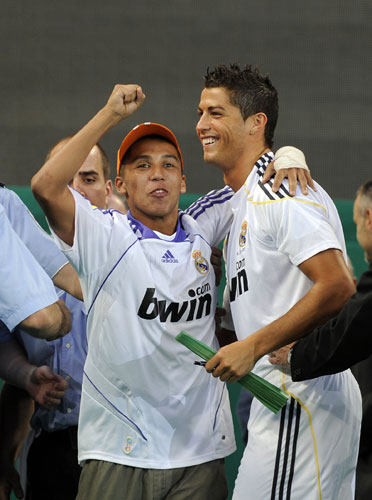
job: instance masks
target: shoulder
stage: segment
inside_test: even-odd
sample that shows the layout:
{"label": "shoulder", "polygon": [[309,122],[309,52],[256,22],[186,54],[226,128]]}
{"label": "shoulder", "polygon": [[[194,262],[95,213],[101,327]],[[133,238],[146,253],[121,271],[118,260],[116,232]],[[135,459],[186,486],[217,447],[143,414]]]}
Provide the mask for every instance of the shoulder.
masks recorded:
{"label": "shoulder", "polygon": [[226,186],[224,188],[210,191],[209,193],[200,197],[185,210],[185,213],[190,216],[196,220],[203,214],[214,209],[219,209],[219,207],[222,207],[233,197],[234,193],[230,187]]}
{"label": "shoulder", "polygon": [[23,205],[23,203],[16,193],[13,191],[5,187],[5,185],[1,184],[0,187],[0,204],[2,204],[5,210],[8,211],[11,206],[22,205]]}
{"label": "shoulder", "polygon": [[83,220],[95,219],[96,222],[106,225],[112,225],[116,222],[120,224],[126,221],[127,223],[127,216],[113,209],[102,209],[95,206],[90,203],[90,201],[78,192],[70,188],[71,192],[73,195],[75,202],[75,208],[78,216],[77,218],[80,223]]}
{"label": "shoulder", "polygon": [[297,188],[296,196],[290,196],[289,191],[288,180],[284,179],[277,193],[272,191],[272,180],[263,185],[260,179],[252,192],[248,194],[247,198],[253,205],[266,208],[271,211],[278,211],[291,209],[295,210],[316,211],[326,214],[331,210],[336,210],[335,206],[332,200],[325,190],[318,184],[316,184],[317,192],[309,188],[308,195],[303,194],[299,186]]}

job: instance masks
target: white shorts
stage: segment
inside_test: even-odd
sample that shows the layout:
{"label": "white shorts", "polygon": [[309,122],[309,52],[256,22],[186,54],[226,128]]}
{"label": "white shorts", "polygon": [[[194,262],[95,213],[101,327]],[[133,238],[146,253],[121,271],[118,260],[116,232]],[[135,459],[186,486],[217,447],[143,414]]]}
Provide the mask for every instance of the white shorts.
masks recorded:
{"label": "white shorts", "polygon": [[276,369],[265,378],[276,385],[281,387],[292,396],[282,411],[275,415],[256,400],[253,401],[248,427],[248,444],[243,456],[234,488],[233,500],[350,500],[354,499],[355,474],[358,452],[362,408],[359,387],[350,370],[337,374],[303,382],[292,382],[291,377]]}

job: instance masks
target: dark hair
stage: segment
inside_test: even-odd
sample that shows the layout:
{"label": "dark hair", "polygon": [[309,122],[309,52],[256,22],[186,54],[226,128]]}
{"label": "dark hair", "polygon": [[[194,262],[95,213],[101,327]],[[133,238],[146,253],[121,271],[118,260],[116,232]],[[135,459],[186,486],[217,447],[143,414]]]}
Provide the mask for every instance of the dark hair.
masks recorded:
{"label": "dark hair", "polygon": [[368,208],[372,208],[372,180],[369,180],[362,184],[357,191],[357,197],[359,194],[360,198],[360,203],[359,205],[361,214],[364,216],[365,214],[365,210]]}
{"label": "dark hair", "polygon": [[268,74],[262,74],[258,69],[250,65],[246,65],[242,70],[238,63],[233,63],[228,67],[224,65],[218,65],[211,71],[208,67],[204,80],[205,88],[224,87],[229,91],[231,104],[238,106],[244,121],[250,116],[257,113],[262,112],[266,114],[268,120],[265,129],[265,140],[271,149],[273,145],[273,138],[278,116],[278,94],[271,82]]}
{"label": "dark hair", "polygon": [[[102,147],[98,142],[96,145],[100,153],[102,163],[101,163],[103,175],[105,181],[109,180],[110,176],[110,164],[107,155]],[[67,136],[61,139],[50,148],[46,156],[45,161],[45,162],[49,160],[53,153],[55,148],[58,146],[68,142],[73,136]]]}

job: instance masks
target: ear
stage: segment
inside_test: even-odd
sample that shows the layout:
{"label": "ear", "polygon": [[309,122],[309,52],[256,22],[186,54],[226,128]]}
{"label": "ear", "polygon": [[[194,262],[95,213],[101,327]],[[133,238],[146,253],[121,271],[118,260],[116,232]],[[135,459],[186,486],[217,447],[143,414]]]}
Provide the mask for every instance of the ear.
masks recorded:
{"label": "ear", "polygon": [[268,120],[266,114],[262,112],[260,112],[256,114],[249,117],[251,119],[249,125],[248,123],[249,135],[253,135],[258,132],[264,132],[264,130]]}
{"label": "ear", "polygon": [[106,181],[106,197],[108,197],[112,195],[113,193],[113,184],[111,180],[112,179],[110,179]]}
{"label": "ear", "polygon": [[254,126],[258,128],[256,129],[263,129],[266,125],[268,120],[266,114],[262,112],[255,114],[254,117]]}
{"label": "ear", "polygon": [[180,192],[182,194],[186,193],[186,176],[184,175],[182,175],[181,185]]}
{"label": "ear", "polygon": [[372,208],[366,208],[365,213],[365,224],[369,231],[372,232]]}
{"label": "ear", "polygon": [[125,182],[123,178],[119,176],[118,175],[115,179],[115,183],[118,194],[123,195],[127,197],[128,196],[127,189]]}

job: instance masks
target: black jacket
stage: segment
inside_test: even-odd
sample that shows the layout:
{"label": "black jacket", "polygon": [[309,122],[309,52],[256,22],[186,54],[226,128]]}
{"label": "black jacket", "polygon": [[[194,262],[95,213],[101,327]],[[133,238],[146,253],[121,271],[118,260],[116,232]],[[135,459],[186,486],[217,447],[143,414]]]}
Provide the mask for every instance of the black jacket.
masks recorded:
{"label": "black jacket", "polygon": [[323,325],[317,328],[307,336],[297,342],[293,348],[291,359],[292,379],[296,382],[342,371],[372,355],[372,264],[370,264],[369,270],[363,273],[357,286],[357,291],[347,302],[338,314]]}

